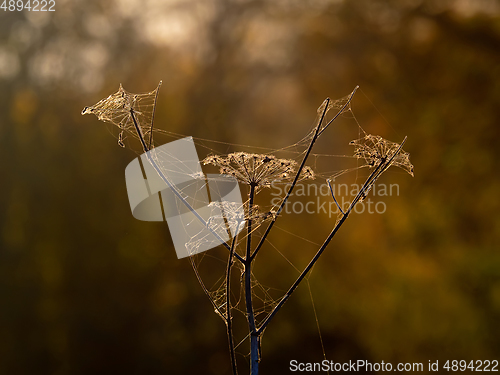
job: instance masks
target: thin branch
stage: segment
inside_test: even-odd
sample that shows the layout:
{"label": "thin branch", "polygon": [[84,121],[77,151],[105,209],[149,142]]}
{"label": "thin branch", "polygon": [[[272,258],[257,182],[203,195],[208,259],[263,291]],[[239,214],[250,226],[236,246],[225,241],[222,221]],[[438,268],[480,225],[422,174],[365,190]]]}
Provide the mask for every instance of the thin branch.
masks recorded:
{"label": "thin branch", "polygon": [[399,153],[406,140],[406,136],[402,143],[392,156],[387,160],[382,160],[382,161],[369,176],[356,196],[351,203],[348,209],[342,216],[315,255],[286,293],[280,301],[266,318],[257,330],[257,334],[260,335],[272,319],[285,303],[298,286],[316,263],[326,248],[349,215],[356,204],[361,200],[364,195],[383,172],[385,172],[391,165],[393,160]]}
{"label": "thin branch", "polygon": [[286,195],[275,215],[273,220],[269,224],[264,234],[252,255],[251,258],[253,260],[263,245],[277,218],[283,209],[295,186],[299,178],[303,168],[317,139],[323,132],[347,107],[350,103],[353,97],[359,86],[356,86],[349,97],[347,101],[333,118],[322,129],[321,126],[328,110],[328,106],[331,99],[327,98],[327,102],[321,116],[320,120],[304,157],[295,177],[295,178]]}
{"label": "thin branch", "polygon": [[247,319],[249,327],[251,348],[250,349],[250,365],[251,375],[257,375],[259,362],[258,353],[258,349],[256,333],[256,326],[252,298],[251,273],[252,260],[251,253],[252,224],[251,213],[253,209],[253,205],[255,193],[255,185],[251,183],[250,188],[248,213],[249,211],[249,217],[247,221],[247,241],[245,263],[245,299],[247,315]]}
{"label": "thin branch", "polygon": [[350,95],[347,101],[342,107],[336,115],[322,128],[318,135],[318,136],[322,134],[331,124],[332,123],[339,117],[350,104],[354,95],[359,87],[359,86],[360,85],[356,86]]}
{"label": "thin branch", "polygon": [[297,287],[317,261],[338,230],[346,220],[349,214],[347,213],[342,215],[342,217],[337,223],[323,244],[310,262],[289,289],[285,295],[266,318],[261,325],[257,330],[257,334],[261,334],[267,326],[272,319],[285,303]]}
{"label": "thin branch", "polygon": [[249,217],[247,221],[247,242],[245,264],[250,263],[251,261],[251,247],[252,221],[251,214],[253,210],[253,205],[255,193],[255,184],[252,183],[250,186],[248,213]]}
{"label": "thin branch", "polygon": [[344,214],[344,212],[337,201],[334,194],[333,189],[331,185],[331,180],[329,179],[327,179],[327,183],[328,185],[333,199],[341,213]]}
{"label": "thin branch", "polygon": [[[233,258],[235,247],[237,241],[238,233],[237,231],[233,238],[231,246],[230,253],[227,266],[226,275],[226,320],[227,332],[229,344],[230,355],[233,375],[238,375],[237,366],[235,352],[234,341],[232,329],[231,305],[230,296],[230,283],[231,271],[233,264]],[[238,222],[237,228],[239,228],[240,222]]]}
{"label": "thin branch", "polygon": [[134,110],[135,109],[131,108],[130,111],[131,116],[137,133],[141,142],[144,152],[148,152],[150,150],[146,144],[144,140],[143,134],[141,129],[135,117]]}
{"label": "thin branch", "polygon": [[266,239],[273,226],[284,207],[294,188],[300,176],[300,174],[315,143],[317,139],[319,130],[326,114],[328,106],[330,99],[326,98],[327,103],[321,117],[317,127],[316,126],[315,132],[304,157],[298,169],[294,179],[285,197],[282,201],[273,219],[269,224],[263,236],[259,242],[251,257],[252,261],[259,251]]}
{"label": "thin branch", "polygon": [[155,112],[157,101],[157,100],[161,85],[162,85],[162,81],[160,80],[159,84],[156,90],[156,93],[154,102],[154,106],[152,112],[152,116],[150,129],[149,146],[148,144],[149,149],[151,149],[153,142],[153,130],[154,122]]}

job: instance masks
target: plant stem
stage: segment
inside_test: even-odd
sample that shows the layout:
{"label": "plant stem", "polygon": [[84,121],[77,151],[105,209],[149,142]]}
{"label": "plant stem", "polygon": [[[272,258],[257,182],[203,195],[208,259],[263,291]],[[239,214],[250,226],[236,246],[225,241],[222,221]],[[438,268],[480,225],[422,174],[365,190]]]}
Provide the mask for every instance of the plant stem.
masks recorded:
{"label": "plant stem", "polygon": [[250,374],[253,375],[258,375],[259,371],[259,336],[256,332],[252,332],[250,336],[251,355],[250,358],[251,362],[250,367]]}
{"label": "plant stem", "polygon": [[142,145],[144,152],[148,152],[150,150],[146,144],[144,140],[143,134],[141,129],[135,117],[135,113],[133,108],[131,108],[130,111],[131,116],[134,123],[135,129],[138,135]]}
{"label": "plant stem", "polygon": [[347,101],[342,107],[336,115],[322,128],[318,135],[318,136],[322,134],[333,122],[339,116],[340,116],[350,103],[354,95],[359,87],[359,86],[360,85],[356,86],[350,95]]}
{"label": "plant stem", "polygon": [[303,168],[312,149],[317,139],[319,130],[326,114],[330,100],[331,99],[327,98],[327,103],[320,119],[305,155],[298,169],[294,179],[285,197],[281,203],[278,209],[274,218],[269,224],[263,236],[251,256],[251,260],[254,259],[261,248],[279,215],[283,209],[295,186],[299,178]]}
{"label": "plant stem", "polygon": [[150,132],[149,143],[148,148],[151,149],[153,142],[153,128],[154,124],[155,112],[157,100],[161,85],[162,85],[162,81],[160,80],[158,87],[157,87],[155,96],[154,105],[152,113],[152,117],[151,121]]}
{"label": "plant stem", "polygon": [[326,98],[327,102],[323,111],[320,119],[305,155],[295,177],[293,182],[288,191],[285,197],[275,215],[273,220],[269,224],[263,236],[259,242],[255,250],[252,255],[252,260],[256,256],[258,252],[261,248],[279,215],[283,209],[295,186],[299,178],[303,168],[317,139],[329,126],[334,121],[338,118],[343,111],[347,108],[359,86],[356,86],[350,95],[347,101],[341,108],[333,118],[321,129],[321,126],[328,110],[328,106],[330,102],[330,98]]}
{"label": "plant stem", "polygon": [[382,161],[374,170],[366,180],[358,193],[351,203],[348,209],[343,214],[340,220],[336,224],[322,245],[309,263],[289,289],[285,295],[266,318],[257,330],[257,335],[260,335],[264,330],[272,319],[285,303],[298,286],[315,264],[342,225],[344,223],[354,207],[360,200],[382,173],[388,169],[394,159],[398,154],[406,140],[406,136],[405,138],[399,147],[390,158]]}
{"label": "plant stem", "polygon": [[258,349],[258,335],[256,335],[256,326],[252,298],[251,273],[251,268],[252,262],[251,251],[252,223],[251,214],[253,209],[253,205],[255,192],[255,184],[250,184],[249,203],[249,209],[248,207],[249,217],[247,223],[247,240],[246,255],[244,263],[245,267],[245,297],[247,316],[247,320],[249,325],[250,337],[250,367],[251,375],[258,375],[259,356]]}
{"label": "plant stem", "polygon": [[[235,247],[237,241],[238,233],[236,233],[232,241],[227,267],[226,274],[226,323],[230,354],[233,375],[237,375],[237,366],[235,354],[234,342],[232,328],[231,306],[230,295],[230,285],[231,271],[233,263],[233,258]],[[240,222],[238,222],[237,228],[239,228]]]}
{"label": "plant stem", "polygon": [[266,318],[261,325],[257,331],[257,334],[261,334],[266,327],[272,319],[281,308],[307,274],[317,261],[338,230],[346,220],[349,214],[347,213],[342,216],[342,217],[337,223],[323,244],[310,262],[296,280],[289,289],[285,295]]}

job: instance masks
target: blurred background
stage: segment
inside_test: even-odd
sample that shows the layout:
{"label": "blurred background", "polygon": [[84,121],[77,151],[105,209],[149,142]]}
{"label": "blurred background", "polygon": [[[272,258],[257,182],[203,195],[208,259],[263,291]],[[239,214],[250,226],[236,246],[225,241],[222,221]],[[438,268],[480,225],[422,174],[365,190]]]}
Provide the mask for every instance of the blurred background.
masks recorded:
{"label": "blurred background", "polygon": [[[319,105],[328,96],[335,99],[348,95],[357,84],[361,86],[351,105],[363,129],[397,142],[407,135],[406,148],[416,169],[414,179],[400,170],[389,171],[380,182],[400,184],[400,196],[386,197],[387,211],[382,215],[356,215],[348,220],[316,267],[309,281],[327,359],[335,361],[414,362],[500,359],[500,173],[500,3],[494,0],[302,0],[235,0],[137,1],[56,0],[55,12],[0,11],[0,374],[230,374],[225,325],[216,315],[193,274],[189,260],[177,260],[166,223],[137,222],[130,213],[123,169],[138,153],[117,146],[116,130],[91,116],[80,116],[81,110],[116,91],[120,83],[131,92],[151,91],[162,80],[155,125],[165,130],[223,142],[278,148],[297,142],[311,129]],[[303,284],[269,326],[263,340],[261,374],[288,373],[289,361],[312,362],[324,359],[309,289]],[[333,225],[328,216],[304,214],[282,223],[283,228],[320,244]],[[282,231],[274,233],[273,243],[303,267],[312,253],[303,249],[307,243]],[[291,281],[298,275],[278,258],[257,264],[267,285],[277,280]],[[330,128],[318,150],[340,155],[334,147],[354,139],[340,128]],[[245,373],[247,343],[239,348],[240,373]],[[237,151],[239,147],[207,144],[220,152]]]}

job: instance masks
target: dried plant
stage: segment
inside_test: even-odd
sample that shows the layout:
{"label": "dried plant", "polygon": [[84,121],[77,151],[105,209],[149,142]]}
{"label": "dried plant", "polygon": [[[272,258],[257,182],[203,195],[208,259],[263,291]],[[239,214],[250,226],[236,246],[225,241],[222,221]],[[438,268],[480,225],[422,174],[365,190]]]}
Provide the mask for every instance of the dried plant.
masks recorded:
{"label": "dried plant", "polygon": [[399,148],[399,144],[387,140],[377,135],[366,134],[366,136],[360,139],[351,141],[350,144],[355,146],[354,157],[365,160],[367,166],[374,168],[382,163],[396,154],[391,165],[401,168],[408,172],[413,177],[413,166],[410,161],[408,153]]}
{"label": "dried plant", "polygon": [[[257,323],[252,296],[255,283],[252,272],[255,261],[275,223],[279,218],[297,183],[302,180],[315,178],[315,173],[306,163],[319,136],[343,113],[350,110],[350,102],[358,87],[349,95],[334,102],[327,98],[318,109],[320,117],[309,139],[309,144],[300,163],[286,159],[280,159],[271,154],[257,154],[238,152],[227,155],[210,155],[202,162],[219,167],[221,174],[234,176],[239,182],[249,186],[248,199],[244,204],[244,215],[239,204],[213,202],[220,206],[224,221],[233,233],[239,233],[233,229],[246,226],[245,250],[237,253],[238,234],[233,237],[230,246],[219,237],[212,225],[221,225],[221,218],[213,218],[206,222],[167,179],[153,158],[148,159],[158,173],[182,202],[213,234],[229,252],[226,267],[226,273],[220,288],[215,293],[208,290],[195,267],[196,276],[218,315],[223,319],[226,325],[233,374],[237,375],[237,365],[232,324],[232,310],[236,307],[231,302],[231,272],[236,260],[240,269],[250,341],[250,374],[258,375],[260,356],[260,340],[266,328],[310,271],[352,211],[356,204],[363,200],[378,178],[392,165],[403,169],[413,176],[413,166],[410,162],[408,153],[402,150],[406,138],[399,144],[388,141],[377,135],[366,135],[362,138],[351,142],[354,147],[354,157],[365,162],[364,167],[369,168],[371,172],[345,211],[341,209],[330,185],[332,197],[341,213],[340,217],[333,223],[331,231],[310,261],[287,291],[272,307],[263,320]],[[120,127],[124,131],[134,130],[145,151],[149,151],[151,147],[154,111],[156,100],[157,90],[145,95],[143,99],[154,98],[153,104],[148,111],[142,110],[138,107],[140,94],[126,93],[121,86],[119,91],[91,107],[85,107],[82,114],[91,113],[96,114],[100,120],[111,122]],[[278,208],[271,211],[261,211],[254,201],[257,193],[263,188],[270,187],[274,182],[287,183],[289,187]],[[252,239],[255,228],[267,222],[267,226],[258,243],[254,246]],[[325,124],[326,113],[332,109],[338,110],[333,118]]]}
{"label": "dried plant", "polygon": [[[284,159],[277,159],[274,155],[262,154],[256,154],[241,152],[237,152],[225,156],[215,155],[208,156],[203,162],[205,165],[209,164],[220,167],[220,173],[233,176],[240,182],[244,184],[254,186],[257,190],[263,187],[269,187],[274,183],[291,182],[294,178],[297,171],[298,165],[294,160]],[[301,171],[299,180],[310,179],[314,179],[315,176],[313,170],[309,167],[304,167]]]}
{"label": "dried plant", "polygon": [[118,127],[120,130],[118,142],[121,147],[125,147],[124,141],[125,137],[125,133],[132,134],[137,133],[142,143],[144,150],[151,149],[153,142],[153,135],[154,115],[156,107],[157,98],[162,82],[161,80],[156,89],[148,93],[138,94],[131,93],[125,90],[121,84],[117,92],[100,101],[94,105],[85,107],[80,114],[95,114],[99,120],[110,123]]}

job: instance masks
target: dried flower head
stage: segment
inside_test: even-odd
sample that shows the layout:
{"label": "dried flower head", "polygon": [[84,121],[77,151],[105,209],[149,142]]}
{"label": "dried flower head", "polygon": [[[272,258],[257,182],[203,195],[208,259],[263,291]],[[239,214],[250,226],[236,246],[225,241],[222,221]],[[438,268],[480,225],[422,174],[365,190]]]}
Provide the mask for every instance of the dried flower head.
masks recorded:
{"label": "dried flower head", "polygon": [[[228,202],[224,201],[222,202],[211,202],[208,206],[218,206],[221,210],[222,218],[226,220],[228,224],[231,228],[245,224],[247,220],[252,220],[253,224],[259,225],[264,221],[274,218],[276,213],[272,210],[268,211],[261,210],[258,205],[253,204],[250,211],[248,201],[242,204],[234,202]],[[218,218],[216,215],[214,218]]]}
{"label": "dried flower head", "polygon": [[[101,100],[93,106],[88,106],[83,109],[81,115],[90,114],[94,114],[101,121],[110,123],[120,128],[121,131],[118,137],[118,142],[121,147],[125,146],[123,142],[125,138],[124,132],[134,134],[138,137],[142,137],[150,149],[152,144],[152,136],[154,120],[154,114],[156,107],[158,93],[162,83],[161,80],[156,89],[150,92],[138,94],[128,92],[120,85],[119,90],[106,98]],[[134,124],[134,118],[139,128],[138,130]]]}
{"label": "dried flower head", "polygon": [[351,141],[350,144],[355,146],[354,156],[359,159],[364,159],[366,163],[370,168],[377,167],[383,163],[387,162],[391,158],[393,157],[395,152],[398,152],[390,164],[403,169],[412,176],[414,175],[413,170],[413,166],[411,163],[409,158],[410,154],[401,149],[399,144],[389,141],[377,135],[367,135],[360,139]]}
{"label": "dried flower head", "polygon": [[[258,154],[254,154],[242,152],[237,152],[225,156],[215,155],[209,156],[202,161],[205,165],[209,164],[220,167],[220,173],[234,176],[239,181],[257,188],[262,187],[270,187],[273,182],[289,182],[295,177],[297,169],[297,162],[287,159],[277,159],[274,155]],[[309,167],[304,167],[301,172],[300,179],[314,179],[314,171]]]}

